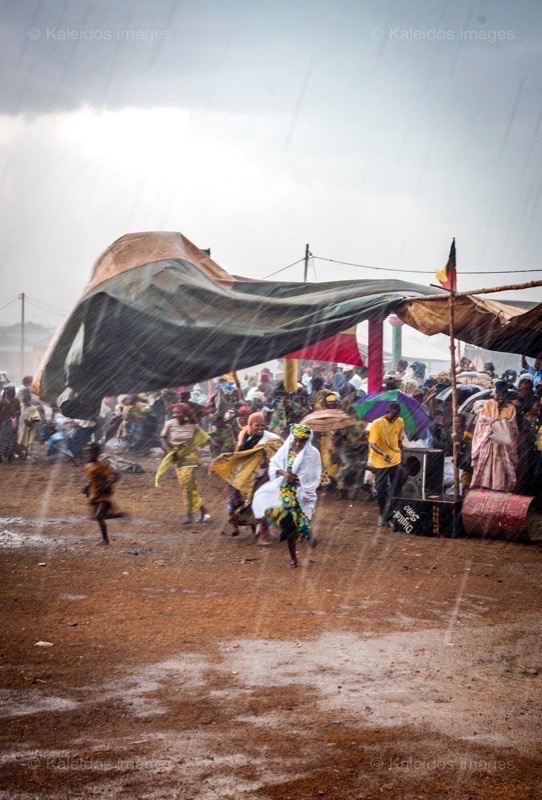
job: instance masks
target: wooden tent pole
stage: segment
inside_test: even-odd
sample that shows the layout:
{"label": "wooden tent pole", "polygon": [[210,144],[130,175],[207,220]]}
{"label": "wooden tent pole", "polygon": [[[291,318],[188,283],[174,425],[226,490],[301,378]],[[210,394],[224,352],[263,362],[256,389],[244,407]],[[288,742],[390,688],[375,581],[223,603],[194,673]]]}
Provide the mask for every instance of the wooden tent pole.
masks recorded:
{"label": "wooden tent pole", "polygon": [[[539,287],[542,286],[542,280],[519,284],[510,284],[492,288],[488,288],[465,291],[455,293],[456,297],[468,296],[493,293],[504,291],[519,290]],[[442,295],[431,295],[414,298],[404,298],[417,301],[433,301],[442,299]],[[434,284],[430,284],[431,287],[442,289],[442,287]]]}
{"label": "wooden tent pole", "polygon": [[457,389],[456,372],[455,327],[455,312],[454,299],[456,293],[452,287],[449,294],[450,324],[450,331],[449,335],[450,339],[449,350],[450,348],[451,366],[452,402],[452,446],[453,480],[454,502],[458,500],[459,496],[459,483],[458,450],[459,445],[458,436],[458,408]]}

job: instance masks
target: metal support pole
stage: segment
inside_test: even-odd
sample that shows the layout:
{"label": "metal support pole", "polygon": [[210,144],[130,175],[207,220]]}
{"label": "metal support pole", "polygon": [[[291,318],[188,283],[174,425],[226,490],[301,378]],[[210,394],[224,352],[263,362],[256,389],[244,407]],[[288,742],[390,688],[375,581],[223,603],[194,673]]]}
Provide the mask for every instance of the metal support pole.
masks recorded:
{"label": "metal support pole", "polygon": [[395,315],[390,315],[387,320],[392,328],[392,358],[391,369],[394,370],[398,361],[402,358],[402,330],[403,322]]}

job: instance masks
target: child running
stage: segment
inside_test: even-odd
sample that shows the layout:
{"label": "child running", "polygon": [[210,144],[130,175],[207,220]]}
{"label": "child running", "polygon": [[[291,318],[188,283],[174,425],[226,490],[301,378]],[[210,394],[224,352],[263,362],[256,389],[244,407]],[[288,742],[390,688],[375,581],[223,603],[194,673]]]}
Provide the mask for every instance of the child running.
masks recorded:
{"label": "child running", "polygon": [[87,483],[82,491],[89,499],[92,509],[91,518],[97,521],[102,535],[101,545],[110,545],[105,519],[125,517],[125,512],[113,512],[113,505],[112,500],[114,489],[114,485],[119,479],[118,473],[104,461],[100,460],[101,449],[99,444],[91,443],[88,448],[88,454],[86,470]]}

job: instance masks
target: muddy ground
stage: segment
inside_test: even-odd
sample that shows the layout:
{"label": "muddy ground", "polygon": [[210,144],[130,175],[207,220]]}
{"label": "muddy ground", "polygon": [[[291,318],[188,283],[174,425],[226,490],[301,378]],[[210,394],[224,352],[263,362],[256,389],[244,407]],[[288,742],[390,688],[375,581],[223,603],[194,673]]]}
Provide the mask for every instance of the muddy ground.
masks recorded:
{"label": "muddy ground", "polygon": [[18,800],[80,798],[173,798],[199,800],[230,798],[378,798],[382,800],[529,800],[542,797],[540,754],[542,659],[540,634],[542,550],[539,544],[421,538],[375,529],[375,504],[320,498],[315,527],[321,544],[314,552],[302,549],[299,570],[290,569],[286,545],[258,548],[246,528],[238,539],[219,535],[224,521],[224,489],[220,481],[203,477],[201,483],[213,520],[202,525],[181,526],[181,497],[172,475],[158,491],[152,486],[153,459],[143,459],[148,472],[123,476],[116,500],[133,518],[111,521],[112,546],[98,548],[98,527],[87,519],[80,470],[69,465],[0,465],[1,646],[0,651],[0,797]]}

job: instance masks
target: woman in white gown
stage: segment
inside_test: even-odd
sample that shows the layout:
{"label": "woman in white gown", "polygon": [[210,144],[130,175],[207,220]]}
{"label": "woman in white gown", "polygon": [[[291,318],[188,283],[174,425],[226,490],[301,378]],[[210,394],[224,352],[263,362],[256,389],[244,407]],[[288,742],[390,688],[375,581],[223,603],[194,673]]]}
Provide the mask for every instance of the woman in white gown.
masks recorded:
{"label": "woman in white gown", "polygon": [[305,538],[313,548],[316,544],[316,540],[310,529],[310,522],[315,508],[322,469],[320,454],[311,444],[312,432],[308,426],[301,424],[293,424],[288,438],[270,461],[269,470],[269,481],[259,488],[254,496],[252,507],[255,518],[262,521],[262,526],[274,525],[280,529],[280,541],[287,540],[292,566],[297,567],[296,543]]}

